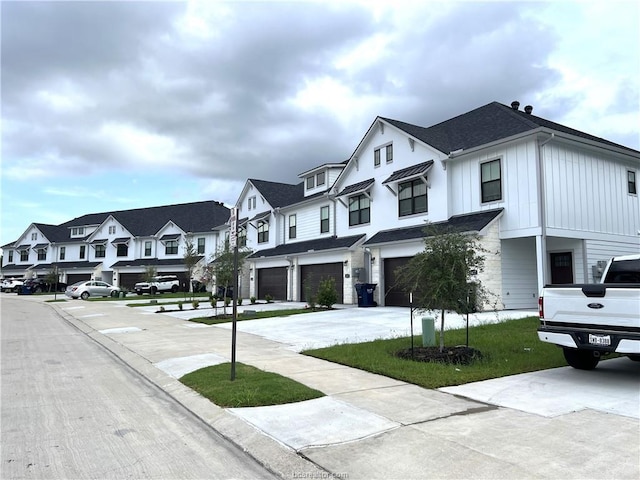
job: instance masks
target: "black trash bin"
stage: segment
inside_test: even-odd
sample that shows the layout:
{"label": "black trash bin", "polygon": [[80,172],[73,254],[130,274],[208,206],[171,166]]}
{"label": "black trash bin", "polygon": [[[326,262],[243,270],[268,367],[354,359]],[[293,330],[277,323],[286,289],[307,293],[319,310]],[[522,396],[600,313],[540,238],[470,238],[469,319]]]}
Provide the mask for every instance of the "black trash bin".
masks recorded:
{"label": "black trash bin", "polygon": [[377,302],[374,301],[374,294],[377,284],[363,283],[359,283],[354,285],[357,293],[358,301],[358,307],[373,307],[377,306]]}

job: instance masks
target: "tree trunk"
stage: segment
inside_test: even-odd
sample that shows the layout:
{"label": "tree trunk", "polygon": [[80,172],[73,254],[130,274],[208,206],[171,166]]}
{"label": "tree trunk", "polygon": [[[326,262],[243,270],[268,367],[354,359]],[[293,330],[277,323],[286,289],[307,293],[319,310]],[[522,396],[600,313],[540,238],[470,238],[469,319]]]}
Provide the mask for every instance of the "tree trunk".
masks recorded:
{"label": "tree trunk", "polygon": [[443,308],[441,311],[441,316],[440,337],[440,352],[443,352],[444,348],[444,331],[445,315],[445,311]]}

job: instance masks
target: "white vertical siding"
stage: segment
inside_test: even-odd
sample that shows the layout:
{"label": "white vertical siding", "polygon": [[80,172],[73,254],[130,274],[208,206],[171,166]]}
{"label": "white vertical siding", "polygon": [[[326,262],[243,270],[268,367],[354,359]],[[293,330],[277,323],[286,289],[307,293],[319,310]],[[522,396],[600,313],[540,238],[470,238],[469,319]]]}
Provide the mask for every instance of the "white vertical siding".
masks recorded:
{"label": "white vertical siding", "polygon": [[638,241],[634,242],[622,242],[598,240],[588,240],[585,242],[586,258],[588,277],[584,283],[593,283],[599,281],[599,278],[594,278],[592,267],[597,265],[597,261],[606,261],[615,256],[636,254],[640,252],[640,244]]}
{"label": "white vertical siding", "polygon": [[505,309],[533,309],[537,307],[538,290],[536,268],[536,250],[534,238],[519,238],[513,239],[501,240],[502,262],[502,301]]}

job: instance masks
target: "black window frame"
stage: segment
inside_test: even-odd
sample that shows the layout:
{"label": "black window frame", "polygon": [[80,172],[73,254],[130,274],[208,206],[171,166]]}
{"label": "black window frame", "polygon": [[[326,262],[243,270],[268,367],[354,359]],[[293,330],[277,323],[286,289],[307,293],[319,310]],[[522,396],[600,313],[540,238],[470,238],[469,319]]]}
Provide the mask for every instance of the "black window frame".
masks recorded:
{"label": "black window frame", "polygon": [[628,193],[633,195],[637,195],[637,191],[636,172],[633,170],[627,170],[627,179]]}
{"label": "black window frame", "polygon": [[44,261],[46,260],[46,256],[47,250],[43,248],[37,250],[37,257],[38,261]]}
{"label": "black window frame", "polygon": [[152,242],[150,241],[145,241],[144,246],[144,256],[146,257],[150,257],[152,254]]}
{"label": "black window frame", "polygon": [[306,186],[307,190],[315,188],[315,177],[316,176],[312,175],[306,178]]}
{"label": "black window frame", "polygon": [[289,225],[288,228],[288,238],[291,239],[295,239],[297,235],[297,219],[296,214],[290,214],[288,218]]}
{"label": "black window frame", "polygon": [[128,245],[125,243],[118,243],[116,246],[116,256],[119,257],[124,257],[128,256]]}
{"label": "black window frame", "polygon": [[79,259],[85,259],[86,255],[86,246],[84,245],[80,245],[79,252]]}
{"label": "black window frame", "polygon": [[28,250],[20,250],[20,260],[21,262],[25,262],[28,261],[29,257],[29,253]]}
{"label": "black window frame", "polygon": [[269,222],[263,221],[265,220],[260,220],[258,223],[257,233],[258,237],[258,243],[267,243],[269,240]]}
{"label": "black window frame", "polygon": [[[501,165],[502,163],[500,158],[480,163],[480,175],[481,197],[481,203],[489,203],[503,200],[502,179],[502,169]],[[487,180],[484,179],[484,167],[488,165],[489,169],[492,165],[498,165],[498,177]],[[498,193],[489,193],[485,190],[492,189],[497,182],[498,188]]]}
{"label": "black window frame", "polygon": [[380,148],[376,148],[378,149],[374,149],[374,167],[376,167],[380,166],[381,161],[381,157]]}
{"label": "black window frame", "polygon": [[[364,194],[356,195],[349,198],[349,226],[356,226],[370,223],[370,198]],[[362,204],[365,200],[367,204],[365,208]],[[356,204],[356,208],[352,207]]]}
{"label": "black window frame", "polygon": [[316,174],[316,186],[320,186],[325,185],[326,181],[326,174],[324,171]]}
{"label": "black window frame", "polygon": [[246,226],[241,226],[238,228],[237,235],[237,242],[239,247],[246,247],[247,243],[247,231]]}
{"label": "black window frame", "polygon": [[[403,217],[412,215],[428,213],[428,191],[426,183],[420,178],[400,183],[398,186],[398,216]],[[401,194],[408,189],[410,190],[410,196],[406,198],[401,198]],[[416,193],[415,190],[419,186],[424,189],[424,193]],[[422,203],[421,201],[424,196],[424,207],[422,207]],[[406,205],[410,205],[408,209],[406,209]]]}
{"label": "black window frame", "polygon": [[[106,249],[105,245],[101,244],[97,244],[94,248],[95,254],[95,258],[105,258],[106,256]],[[63,259],[62,256],[61,259]]]}
{"label": "black window frame", "polygon": [[165,254],[168,255],[173,255],[178,253],[178,241],[176,240],[167,240],[165,243]]}
{"label": "black window frame", "polygon": [[13,252],[14,251],[10,250],[8,252],[8,263],[13,263]]}
{"label": "black window frame", "polygon": [[198,238],[197,239],[197,253],[200,254],[204,254],[205,252],[206,245],[206,241],[205,237],[200,237]]}
{"label": "black window frame", "polygon": [[[330,230],[330,217],[329,206],[323,206],[320,210],[320,233],[328,233]],[[326,211],[326,218],[322,217],[325,213]]]}
{"label": "black window frame", "polygon": [[386,163],[392,163],[393,161],[393,144],[389,144],[385,146]]}

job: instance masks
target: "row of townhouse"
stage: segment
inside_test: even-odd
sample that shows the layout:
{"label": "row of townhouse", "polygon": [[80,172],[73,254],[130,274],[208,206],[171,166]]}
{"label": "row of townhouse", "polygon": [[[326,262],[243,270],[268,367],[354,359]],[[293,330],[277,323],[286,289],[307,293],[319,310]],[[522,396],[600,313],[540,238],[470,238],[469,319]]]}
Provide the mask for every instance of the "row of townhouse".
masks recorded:
{"label": "row of townhouse", "polygon": [[[428,128],[377,116],[347,161],[324,164],[300,174],[300,183],[291,184],[248,179],[236,203],[239,218],[238,243],[252,251],[240,277],[240,295],[304,301],[324,277],[334,277],[341,303],[357,303],[356,283],[376,283],[374,298],[381,305],[409,305],[409,294],[397,288],[396,270],[423,248],[424,222],[445,224],[458,231],[477,233],[488,252],[484,271],[477,278],[495,295],[500,309],[536,308],[538,292],[545,283],[597,282],[604,262],[611,256],[640,252],[640,206],[636,179],[640,166],[640,152],[535,116],[530,106],[520,111],[518,101],[509,106],[494,102]],[[207,243],[202,253],[212,252],[228,232],[228,211],[218,204],[222,211],[210,214],[199,227],[188,227],[172,217],[139,235],[135,224],[116,222],[124,228],[108,236],[101,230],[126,212],[107,214],[76,242],[88,251],[100,240],[117,252],[118,240],[129,237],[134,248],[127,260],[86,257],[99,265],[84,266],[121,285],[133,280],[151,260],[180,273],[179,254],[158,254],[158,245],[173,240],[179,247],[189,235],[202,236]],[[24,273],[24,248],[32,251],[51,244],[44,240],[28,246],[28,239],[39,226],[33,224],[18,241],[3,248],[20,256],[20,263],[5,257],[2,268]],[[79,226],[78,219],[56,228]],[[29,267],[39,273],[39,264]],[[181,210],[192,209],[188,203]]]}

